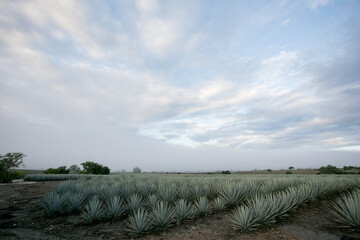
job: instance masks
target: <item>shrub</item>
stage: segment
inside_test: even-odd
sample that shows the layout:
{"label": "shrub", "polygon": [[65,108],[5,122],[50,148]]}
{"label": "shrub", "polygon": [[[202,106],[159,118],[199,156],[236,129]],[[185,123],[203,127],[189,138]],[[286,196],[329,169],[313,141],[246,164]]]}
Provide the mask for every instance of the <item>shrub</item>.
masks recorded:
{"label": "shrub", "polygon": [[106,175],[110,174],[110,169],[106,166],[104,166],[100,164],[94,162],[89,161],[80,164],[84,167],[83,173],[88,174],[101,174]]}
{"label": "shrub", "polygon": [[228,170],[220,172],[223,174],[230,174],[232,173]]}
{"label": "shrub", "polygon": [[43,172],[45,173],[43,174],[69,174],[69,170],[66,169],[66,166],[61,166],[55,169],[51,168],[49,168]]}
{"label": "shrub", "polygon": [[340,174],[344,173],[344,172],[334,166],[330,165],[327,165],[325,168],[324,166],[319,169],[319,173],[322,174]]}
{"label": "shrub", "polygon": [[286,174],[292,174],[292,172],[290,171],[286,171]]}

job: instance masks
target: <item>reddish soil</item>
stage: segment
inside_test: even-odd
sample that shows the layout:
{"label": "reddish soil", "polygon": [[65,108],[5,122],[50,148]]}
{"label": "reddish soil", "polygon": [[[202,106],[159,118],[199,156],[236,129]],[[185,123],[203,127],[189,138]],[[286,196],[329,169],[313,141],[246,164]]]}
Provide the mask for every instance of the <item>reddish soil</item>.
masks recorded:
{"label": "reddish soil", "polygon": [[[46,182],[28,183],[0,184],[0,239],[47,239],[51,240],[62,239],[129,239],[125,232],[126,220],[119,220],[112,222],[103,222],[91,225],[87,224],[78,216],[70,215],[52,216],[47,216],[40,206],[40,200],[43,195],[53,189],[58,182]],[[141,238],[142,240],[165,239],[186,239],[226,240],[237,239],[254,240],[273,239],[327,239],[331,240],[340,239],[347,234],[336,227],[329,209],[331,202],[335,200],[337,196],[332,196],[325,200],[318,201],[300,208],[285,221],[277,224],[273,227],[250,233],[245,234],[234,231],[228,223],[229,212],[221,212],[180,225],[171,228],[163,232],[155,233],[147,235]],[[353,238],[346,239],[360,239],[360,235],[353,235]]]}

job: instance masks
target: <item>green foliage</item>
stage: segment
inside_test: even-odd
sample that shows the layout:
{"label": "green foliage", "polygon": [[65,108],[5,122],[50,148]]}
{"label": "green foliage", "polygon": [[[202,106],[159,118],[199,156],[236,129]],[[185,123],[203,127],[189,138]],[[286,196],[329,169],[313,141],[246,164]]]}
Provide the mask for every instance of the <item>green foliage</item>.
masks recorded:
{"label": "green foliage", "polygon": [[228,170],[224,171],[222,171],[221,174],[230,174],[232,173]]}
{"label": "green foliage", "polygon": [[213,202],[213,207],[215,211],[221,211],[225,209],[226,202],[222,197],[218,197],[214,199]]}
{"label": "green foliage", "polygon": [[106,200],[107,217],[110,219],[115,219],[120,217],[126,213],[127,209],[126,204],[122,201],[118,195]]}
{"label": "green foliage", "polygon": [[41,204],[45,211],[50,214],[56,214],[60,212],[63,208],[65,205],[65,201],[66,199],[64,195],[59,194],[55,192],[50,192],[44,196],[42,200],[42,204]]}
{"label": "green foliage", "polygon": [[360,232],[360,190],[358,190],[353,193],[349,193],[344,195],[333,205],[335,209],[333,212],[335,219],[340,225],[341,227],[349,230],[352,231]]}
{"label": "green foliage", "polygon": [[78,166],[74,164],[75,165],[72,165],[68,168],[69,174],[80,174],[81,172],[80,166],[79,168]]}
{"label": "green foliage", "polygon": [[141,169],[138,167],[134,167],[133,169],[133,173],[141,173]]}
{"label": "green foliage", "polygon": [[160,201],[156,207],[152,209],[151,216],[151,224],[157,229],[163,229],[169,227],[175,220],[175,215],[173,210],[166,202]]}
{"label": "green foliage", "polygon": [[287,169],[292,170],[295,168],[292,166],[291,166]]}
{"label": "green foliage", "polygon": [[203,196],[196,201],[194,205],[195,207],[197,216],[202,217],[210,213],[211,207],[210,203],[206,197],[204,196]]}
{"label": "green foliage", "polygon": [[330,165],[327,165],[325,168],[324,166],[319,169],[319,173],[322,174],[341,174],[344,172],[334,166]]}
{"label": "green foliage", "polygon": [[286,174],[292,174],[292,171],[286,171]]}
{"label": "green foliage", "polygon": [[69,174],[69,170],[66,169],[66,166],[61,166],[55,169],[51,168],[50,168],[44,171],[44,174]]}
{"label": "green foliage", "polygon": [[91,199],[85,207],[82,212],[82,216],[86,222],[87,221],[88,223],[92,223],[96,221],[101,219],[105,213],[102,203],[99,198],[95,197]]}
{"label": "green foliage", "polygon": [[23,159],[25,155],[21,153],[8,153],[4,155],[0,155],[0,182],[4,182],[4,183],[13,181],[11,180],[19,177],[19,174],[13,171],[9,170],[12,169],[21,165],[23,165]]}
{"label": "green foliage", "polygon": [[135,211],[140,208],[142,207],[142,197],[139,195],[135,193],[130,195],[127,201],[127,206],[130,212],[131,211]]}
{"label": "green foliage", "polygon": [[65,194],[66,198],[66,204],[68,213],[69,212],[76,212],[80,211],[80,210],[86,199],[85,195],[84,195],[80,193],[74,193],[70,191]]}
{"label": "green foliage", "polygon": [[191,219],[193,217],[194,213],[194,209],[191,203],[183,199],[181,199],[177,201],[175,205],[175,213],[176,223],[179,224],[183,221],[187,219]]}
{"label": "green foliage", "polygon": [[130,215],[128,224],[127,225],[127,230],[130,234],[135,236],[137,237],[145,234],[150,228],[151,227],[149,219],[148,214],[144,209],[140,208],[139,208]]}
{"label": "green foliage", "polygon": [[255,215],[253,214],[252,209],[245,206],[239,206],[241,207],[236,208],[234,212],[232,214],[230,218],[230,223],[235,230],[242,232],[246,232],[254,230],[259,226]]}
{"label": "green foliage", "polygon": [[99,174],[106,175],[110,174],[110,169],[106,166],[104,166],[100,164],[94,162],[88,161],[80,164],[82,165],[84,169],[83,172],[86,174]]}

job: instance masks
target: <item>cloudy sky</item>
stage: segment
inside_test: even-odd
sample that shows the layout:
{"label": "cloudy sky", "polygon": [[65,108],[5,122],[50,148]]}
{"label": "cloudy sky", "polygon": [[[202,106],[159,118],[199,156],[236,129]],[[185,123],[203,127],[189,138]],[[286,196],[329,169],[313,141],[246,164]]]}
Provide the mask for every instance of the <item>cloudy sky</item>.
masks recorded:
{"label": "cloudy sky", "polygon": [[159,1],[153,0],[125,1],[29,1],[4,1],[0,1],[0,154],[21,151],[28,156],[24,159],[27,168],[37,169],[77,164],[87,161],[94,161],[110,167],[113,171],[132,168],[138,166],[146,171],[177,171],[242,170],[289,167],[304,168],[333,164],[339,166],[360,164],[360,2],[356,0],[333,1],[329,0],[225,1]]}

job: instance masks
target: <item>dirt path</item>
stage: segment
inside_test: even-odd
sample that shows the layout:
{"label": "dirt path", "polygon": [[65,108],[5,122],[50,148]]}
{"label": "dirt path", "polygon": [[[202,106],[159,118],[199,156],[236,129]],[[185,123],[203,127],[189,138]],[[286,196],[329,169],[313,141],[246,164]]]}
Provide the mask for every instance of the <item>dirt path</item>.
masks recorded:
{"label": "dirt path", "polygon": [[[40,206],[40,200],[43,195],[53,189],[58,182],[39,182],[31,184],[0,184],[0,239],[48,239],[52,240],[65,239],[130,239],[124,232],[126,221],[122,220],[111,222],[104,222],[92,225],[85,224],[79,216],[69,215],[65,215],[54,217],[47,217]],[[338,229],[334,225],[332,216],[329,210],[330,203],[337,197],[333,195],[331,198],[315,202],[299,209],[285,221],[278,224],[270,228],[260,230],[256,232],[245,234],[238,233],[231,228],[228,223],[229,212],[222,212],[177,226],[171,228],[164,232],[151,234],[140,239],[145,240],[153,240],[157,239],[172,240],[186,240],[190,239],[209,240],[234,240],[243,239],[247,240],[280,239],[326,239],[331,240],[339,239],[346,234]]]}

